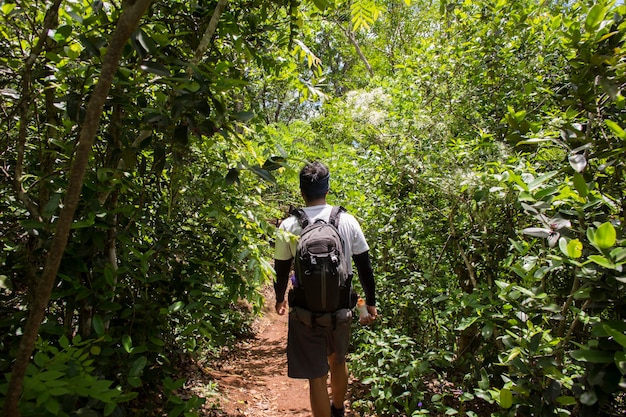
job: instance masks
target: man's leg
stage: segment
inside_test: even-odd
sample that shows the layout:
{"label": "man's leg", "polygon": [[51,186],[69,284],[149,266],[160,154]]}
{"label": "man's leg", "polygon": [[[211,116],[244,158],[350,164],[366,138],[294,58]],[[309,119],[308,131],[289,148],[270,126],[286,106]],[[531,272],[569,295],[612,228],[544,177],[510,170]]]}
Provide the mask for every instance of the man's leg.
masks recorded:
{"label": "man's leg", "polygon": [[322,377],[309,380],[310,396],[311,408],[314,417],[330,417],[329,398],[327,384],[327,375]]}
{"label": "man's leg", "polygon": [[334,353],[328,357],[331,375],[331,393],[333,405],[337,408],[342,408],[343,406],[347,391],[348,381],[348,368],[345,359],[339,363],[336,362],[336,354]]}

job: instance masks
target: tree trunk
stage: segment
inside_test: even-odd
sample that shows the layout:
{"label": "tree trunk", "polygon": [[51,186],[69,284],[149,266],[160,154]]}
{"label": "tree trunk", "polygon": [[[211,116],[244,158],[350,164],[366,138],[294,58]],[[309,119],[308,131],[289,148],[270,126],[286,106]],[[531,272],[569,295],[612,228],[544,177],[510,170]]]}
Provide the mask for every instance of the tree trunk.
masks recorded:
{"label": "tree trunk", "polygon": [[67,243],[76,208],[78,204],[90,153],[100,124],[100,118],[118,66],[122,51],[131,34],[135,31],[142,17],[152,0],[129,0],[123,4],[125,8],[118,22],[103,60],[100,77],[87,108],[85,120],[80,134],[76,153],[71,170],[66,194],[50,250],[46,262],[29,314],[13,368],[4,407],[4,416],[20,417],[19,400],[27,366],[30,360],[41,323],[44,317],[57,274]]}

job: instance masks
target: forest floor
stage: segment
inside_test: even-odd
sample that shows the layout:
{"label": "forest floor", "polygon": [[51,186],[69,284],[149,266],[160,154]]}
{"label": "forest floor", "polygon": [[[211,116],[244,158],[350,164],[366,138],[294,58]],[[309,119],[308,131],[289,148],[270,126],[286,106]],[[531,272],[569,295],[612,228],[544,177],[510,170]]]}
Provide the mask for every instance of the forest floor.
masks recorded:
{"label": "forest floor", "polygon": [[[267,303],[272,305],[265,308],[262,316],[254,323],[255,337],[240,342],[219,360],[200,366],[200,372],[194,372],[193,386],[187,387],[192,393],[207,398],[201,415],[205,417],[283,417],[287,415],[301,417],[311,417],[309,397],[308,381],[288,378],[287,373],[286,345],[287,339],[287,315],[280,316],[273,309],[273,301]],[[345,416],[354,416],[347,407]]]}

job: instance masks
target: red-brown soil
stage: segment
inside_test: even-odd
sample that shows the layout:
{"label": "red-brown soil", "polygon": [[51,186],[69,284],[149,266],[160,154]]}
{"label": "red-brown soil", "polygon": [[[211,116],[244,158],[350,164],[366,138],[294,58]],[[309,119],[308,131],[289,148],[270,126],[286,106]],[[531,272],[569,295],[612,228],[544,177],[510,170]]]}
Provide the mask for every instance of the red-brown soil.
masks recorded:
{"label": "red-brown soil", "polygon": [[215,415],[226,417],[251,416],[256,417],[291,416],[310,417],[308,381],[288,378],[285,352],[287,336],[287,316],[280,316],[272,311],[265,311],[264,315],[257,323],[257,336],[253,339],[240,343],[231,357],[221,364],[218,369],[208,371],[216,383],[219,391],[219,399],[207,399],[215,402],[220,411],[214,411]]}
{"label": "red-brown soil", "polygon": [[[287,339],[287,315],[281,316],[273,311],[273,302],[268,296],[268,303],[271,307],[266,307],[262,317],[255,323],[256,337],[241,342],[220,360],[201,366],[194,372],[195,376],[190,379],[189,392],[207,398],[200,415],[206,417],[282,417],[286,416],[311,417],[308,381],[288,378],[287,373],[286,345]],[[347,406],[346,417],[355,416]]]}
{"label": "red-brown soil", "polygon": [[[278,315],[273,309],[273,301],[268,297],[267,306],[264,310],[263,315],[254,325],[255,337],[239,342],[236,347],[226,353],[218,360],[202,364],[196,362],[192,369],[188,369],[186,392],[207,398],[200,414],[204,417],[282,417],[286,416],[311,417],[308,381],[288,378],[286,352],[288,317]],[[353,416],[347,408],[346,416]]]}

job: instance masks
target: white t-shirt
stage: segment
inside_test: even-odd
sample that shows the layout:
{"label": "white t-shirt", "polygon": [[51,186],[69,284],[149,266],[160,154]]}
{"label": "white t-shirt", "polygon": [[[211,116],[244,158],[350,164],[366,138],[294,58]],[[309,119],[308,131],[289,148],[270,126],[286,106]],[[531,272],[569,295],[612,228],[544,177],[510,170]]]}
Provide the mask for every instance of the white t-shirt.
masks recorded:
{"label": "white t-shirt", "polygon": [[[370,250],[359,223],[350,213],[342,212],[339,216],[339,222],[338,229],[344,243],[344,252],[347,258],[351,259],[353,255],[358,255]],[[297,241],[302,230],[295,216],[290,216],[282,222],[278,230],[275,248],[275,260],[289,260],[295,257]],[[318,218],[328,222],[333,206],[327,204],[318,206],[304,207],[303,209],[313,224]],[[352,262],[348,262],[348,273],[352,274]]]}

